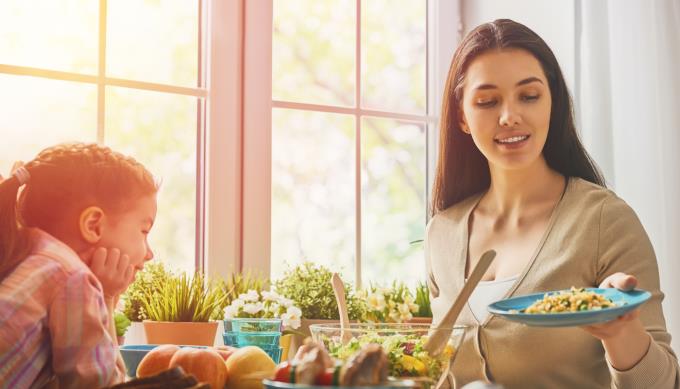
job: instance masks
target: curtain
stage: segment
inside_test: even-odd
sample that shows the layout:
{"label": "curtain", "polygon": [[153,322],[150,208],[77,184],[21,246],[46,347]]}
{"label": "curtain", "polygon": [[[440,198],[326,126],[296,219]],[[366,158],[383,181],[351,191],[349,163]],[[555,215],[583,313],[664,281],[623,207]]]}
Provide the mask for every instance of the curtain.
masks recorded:
{"label": "curtain", "polygon": [[677,352],[680,348],[680,206],[680,0],[622,0],[576,1],[576,74],[575,95],[577,120],[586,147],[604,172],[608,185],[636,211],[649,235],[657,255],[662,290],[665,294],[664,309],[669,332],[673,335],[673,348]]}

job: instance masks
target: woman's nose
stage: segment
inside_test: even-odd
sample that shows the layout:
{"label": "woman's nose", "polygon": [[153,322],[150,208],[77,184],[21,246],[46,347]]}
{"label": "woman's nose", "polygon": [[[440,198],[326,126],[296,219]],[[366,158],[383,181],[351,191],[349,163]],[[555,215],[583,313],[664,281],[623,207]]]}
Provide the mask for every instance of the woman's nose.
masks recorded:
{"label": "woman's nose", "polygon": [[499,119],[499,125],[502,127],[513,127],[521,124],[522,119],[519,113],[512,104],[505,104],[501,112]]}

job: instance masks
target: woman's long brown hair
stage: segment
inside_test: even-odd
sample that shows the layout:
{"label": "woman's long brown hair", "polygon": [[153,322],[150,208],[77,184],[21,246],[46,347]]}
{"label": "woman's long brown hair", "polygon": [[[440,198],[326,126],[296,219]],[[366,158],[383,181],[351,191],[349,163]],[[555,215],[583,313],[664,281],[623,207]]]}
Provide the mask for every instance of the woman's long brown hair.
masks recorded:
{"label": "woman's long brown hair", "polygon": [[144,195],[156,193],[157,185],[149,171],[134,159],[113,151],[107,147],[91,144],[74,143],[54,146],[41,151],[36,158],[24,165],[30,175],[30,181],[22,187],[17,177],[13,176],[0,183],[0,281],[6,277],[26,256],[31,250],[27,229],[34,227],[50,232],[64,228],[70,224],[77,225],[77,215],[88,206],[97,205],[106,210],[123,210],[128,202]]}
{"label": "woman's long brown hair", "polygon": [[433,216],[470,196],[488,189],[490,185],[489,163],[473,142],[472,137],[463,133],[460,128],[463,93],[463,85],[467,69],[473,60],[483,53],[493,49],[520,49],[528,51],[539,61],[547,78],[552,98],[551,114],[548,134],[543,151],[548,166],[566,177],[579,177],[599,185],[606,186],[603,177],[590,156],[586,152],[579,138],[574,125],[572,102],[561,70],[555,56],[543,39],[526,26],[508,19],[501,19],[478,26],[462,40],[453,57],[444,90],[440,126],[439,152],[432,192],[431,215]]}

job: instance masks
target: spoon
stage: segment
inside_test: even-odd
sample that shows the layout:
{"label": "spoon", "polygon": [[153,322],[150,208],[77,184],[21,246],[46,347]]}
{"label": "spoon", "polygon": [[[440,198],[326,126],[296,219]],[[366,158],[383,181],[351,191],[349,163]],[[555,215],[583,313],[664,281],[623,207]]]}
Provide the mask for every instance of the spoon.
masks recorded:
{"label": "spoon", "polygon": [[475,266],[470,276],[459,293],[454,302],[436,328],[433,328],[424,348],[431,356],[438,355],[447,343],[453,329],[453,327],[464,305],[494,259],[496,255],[495,250],[489,250],[484,253],[479,261]]}
{"label": "spoon", "polygon": [[351,334],[347,330],[349,327],[349,319],[345,297],[345,291],[344,284],[338,273],[333,273],[331,280],[332,285],[333,289],[336,299],[338,307],[340,320],[341,335],[342,343],[344,344],[348,342],[352,338]]}

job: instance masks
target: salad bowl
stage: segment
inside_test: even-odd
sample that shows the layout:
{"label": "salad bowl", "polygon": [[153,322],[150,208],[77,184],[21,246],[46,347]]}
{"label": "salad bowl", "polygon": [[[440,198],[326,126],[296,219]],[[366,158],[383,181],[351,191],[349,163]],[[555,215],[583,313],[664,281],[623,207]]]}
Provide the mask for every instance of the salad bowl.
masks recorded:
{"label": "salad bowl", "polygon": [[462,342],[465,334],[466,326],[456,325],[451,328],[451,335],[443,351],[438,355],[430,355],[424,348],[432,327],[428,324],[379,323],[375,324],[365,323],[353,323],[343,330],[339,324],[327,324],[311,325],[310,330],[315,341],[324,345],[331,357],[344,362],[365,345],[371,343],[380,344],[387,355],[389,366],[389,376],[394,379],[407,379],[417,381],[422,388],[437,387],[445,380],[458,349]]}

